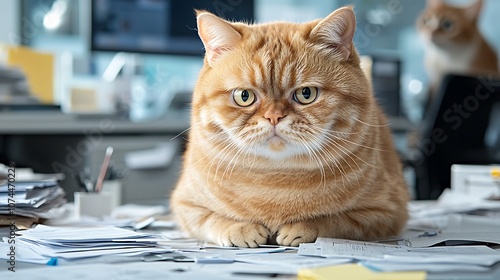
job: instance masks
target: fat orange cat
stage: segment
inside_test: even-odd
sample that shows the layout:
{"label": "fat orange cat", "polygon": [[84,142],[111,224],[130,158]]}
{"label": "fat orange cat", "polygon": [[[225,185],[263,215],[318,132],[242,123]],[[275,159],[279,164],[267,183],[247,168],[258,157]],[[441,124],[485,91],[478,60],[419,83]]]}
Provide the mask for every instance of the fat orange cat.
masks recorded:
{"label": "fat orange cat", "polygon": [[386,119],[374,98],[371,87],[360,67],[360,60],[352,41],[355,30],[355,16],[351,7],[343,7],[323,19],[301,24],[282,22],[252,25],[228,22],[208,12],[197,11],[198,31],[206,50],[205,60],[193,95],[192,127],[189,133],[183,171],[171,198],[171,206],[180,226],[194,237],[226,246],[256,247],[261,244],[273,243],[295,247],[304,242],[314,242],[317,237],[331,237],[370,240],[397,235],[404,226],[407,219],[407,205],[408,196],[399,159],[394,149]]}
{"label": "fat orange cat", "polygon": [[425,65],[428,76],[430,80],[431,92],[431,100],[436,92],[443,77],[447,74],[480,75],[499,75],[498,60],[497,55],[481,34],[477,25],[483,1],[477,0],[471,5],[467,7],[457,7],[448,5],[442,0],[427,0],[426,9],[422,12],[417,21],[417,27],[424,40],[425,46]]}

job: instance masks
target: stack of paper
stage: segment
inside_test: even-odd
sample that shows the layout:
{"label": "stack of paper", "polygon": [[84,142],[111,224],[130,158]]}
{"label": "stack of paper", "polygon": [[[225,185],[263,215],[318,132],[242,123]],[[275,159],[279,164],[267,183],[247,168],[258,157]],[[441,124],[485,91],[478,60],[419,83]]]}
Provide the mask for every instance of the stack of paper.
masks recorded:
{"label": "stack of paper", "polygon": [[47,180],[45,181],[22,182],[10,183],[5,183],[0,185],[0,215],[17,216],[36,218],[48,219],[59,216],[64,209],[61,207],[66,203],[64,190],[58,185],[57,181],[53,180]]}
{"label": "stack of paper", "polygon": [[[161,238],[150,234],[140,233],[115,227],[54,227],[39,225],[34,228],[17,232],[21,235],[16,238],[16,249],[20,249],[17,254],[19,261],[36,262],[37,259],[42,263],[46,262],[52,258],[60,258],[69,260],[109,255],[132,256],[138,256],[153,253],[159,253],[172,252],[169,246],[164,246],[160,244]],[[0,252],[2,248],[0,245]]]}
{"label": "stack of paper", "polygon": [[423,270],[430,272],[457,271],[488,271],[490,267],[500,261],[500,252],[486,246],[451,246],[420,248],[415,248],[404,245],[396,245],[329,238],[318,238],[315,243],[300,244],[298,254],[306,256],[313,256],[326,258],[345,259],[353,259],[361,262],[365,266],[378,271],[400,271]]}

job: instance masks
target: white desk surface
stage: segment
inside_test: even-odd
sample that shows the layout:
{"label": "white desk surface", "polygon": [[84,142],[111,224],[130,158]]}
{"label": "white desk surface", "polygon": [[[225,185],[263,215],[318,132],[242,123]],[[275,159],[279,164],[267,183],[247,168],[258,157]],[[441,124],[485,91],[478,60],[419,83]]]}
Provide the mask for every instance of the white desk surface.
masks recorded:
{"label": "white desk surface", "polygon": [[[149,262],[142,262],[140,257],[128,258],[125,262],[123,258],[109,257],[85,259],[71,262],[60,260],[57,266],[47,266],[16,262],[16,273],[7,270],[8,266],[5,260],[0,260],[0,279],[93,279],[181,279],[202,279],[206,280],[217,279],[269,279],[269,274],[251,276],[233,273],[236,272],[276,271],[276,268],[238,262],[226,264],[199,264],[191,262],[173,262],[169,261]],[[427,279],[454,279],[458,280],[481,279],[496,280],[500,279],[500,263],[496,263],[488,272],[454,272],[428,273]],[[292,267],[288,268],[280,268],[283,274],[279,275],[279,279],[296,279],[294,272],[297,268]],[[435,203],[431,201],[420,201],[419,207],[429,208]],[[289,254],[289,252],[272,254]]]}

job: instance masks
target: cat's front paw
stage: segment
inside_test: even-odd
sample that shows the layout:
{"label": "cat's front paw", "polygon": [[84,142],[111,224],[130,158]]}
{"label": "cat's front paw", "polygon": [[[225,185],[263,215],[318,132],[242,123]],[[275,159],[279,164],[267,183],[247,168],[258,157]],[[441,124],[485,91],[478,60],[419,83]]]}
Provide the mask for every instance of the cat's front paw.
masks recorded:
{"label": "cat's front paw", "polygon": [[236,223],[229,226],[223,233],[219,239],[219,245],[232,247],[231,246],[255,248],[262,244],[266,244],[269,236],[270,236],[270,232],[267,228],[263,226],[258,224],[246,223]]}
{"label": "cat's front paw", "polygon": [[287,224],[282,226],[279,230],[277,234],[276,242],[280,245],[285,246],[299,246],[300,243],[307,243],[314,242],[318,236],[318,229],[312,223],[302,222],[297,223]]}

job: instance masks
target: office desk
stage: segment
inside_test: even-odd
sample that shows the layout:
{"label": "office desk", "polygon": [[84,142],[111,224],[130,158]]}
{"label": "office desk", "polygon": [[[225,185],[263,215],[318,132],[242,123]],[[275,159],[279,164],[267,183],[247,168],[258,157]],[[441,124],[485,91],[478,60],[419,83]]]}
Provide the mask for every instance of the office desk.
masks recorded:
{"label": "office desk", "polygon": [[[272,278],[287,279],[296,279],[294,272],[298,268],[294,266],[286,267],[269,266],[239,262],[220,264],[201,264],[190,262],[185,263],[168,261],[150,262],[142,262],[140,257],[120,258],[105,257],[85,259],[69,262],[60,259],[57,267],[16,262],[17,272],[13,273],[6,270],[9,266],[4,260],[0,260],[0,279],[49,279],[53,280],[80,279],[172,279],[180,280],[187,279],[219,280],[230,279],[268,279]],[[500,262],[491,267],[489,271],[477,272],[433,272],[428,274],[426,279],[439,279],[470,280],[474,279],[495,280],[500,279]],[[262,272],[267,271],[272,274],[256,275],[242,275],[241,272]],[[303,257],[309,260],[318,260],[318,262],[325,259],[312,257]],[[432,207],[432,203],[422,202],[428,207]],[[292,254],[295,252],[273,253],[274,254]],[[278,273],[282,273],[277,277],[270,272]],[[332,279],[345,279],[347,278],[335,278],[332,275]],[[354,276],[347,279],[359,279]]]}
{"label": "office desk", "polygon": [[[20,167],[32,167],[36,172],[43,173],[63,172],[67,175],[65,180],[60,183],[67,193],[67,199],[72,201],[74,193],[79,187],[72,173],[82,171],[85,166],[90,166],[93,180],[96,180],[107,146],[114,146],[114,153],[112,159],[113,167],[119,170],[123,176],[123,203],[138,203],[167,196],[176,180],[180,167],[180,153],[182,149],[182,136],[170,141],[189,127],[189,115],[187,111],[169,111],[160,119],[146,122],[134,123],[127,120],[112,116],[82,116],[68,115],[58,111],[0,111],[0,159],[13,161]],[[175,143],[178,150],[170,165],[138,170],[131,170],[126,166],[125,157],[130,152],[152,149],[166,143]]]}
{"label": "office desk", "polygon": [[106,134],[177,134],[189,127],[189,116],[187,111],[169,111],[160,119],[144,122],[139,122],[135,123],[125,119],[114,116],[102,115],[71,115],[65,114],[59,111],[0,111],[0,135],[80,135],[86,131],[93,131],[97,129]]}

